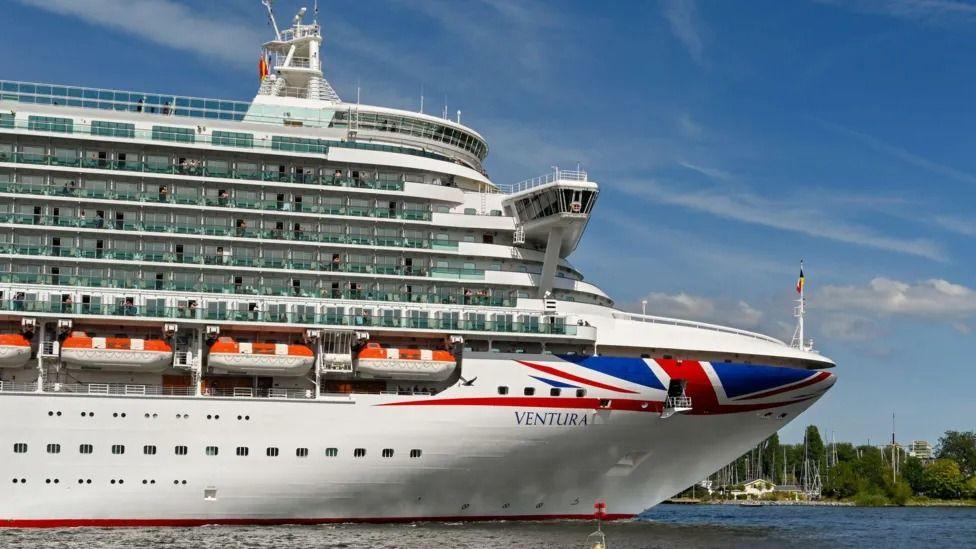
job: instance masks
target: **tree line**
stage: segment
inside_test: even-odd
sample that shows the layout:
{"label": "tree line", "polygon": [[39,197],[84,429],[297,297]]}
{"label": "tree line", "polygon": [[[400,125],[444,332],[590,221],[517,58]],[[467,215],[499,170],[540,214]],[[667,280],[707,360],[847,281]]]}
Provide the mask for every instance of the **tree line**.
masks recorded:
{"label": "tree line", "polygon": [[824,498],[851,501],[865,505],[905,504],[913,500],[936,499],[945,500],[976,499],[976,431],[946,431],[935,446],[933,459],[921,459],[909,455],[906,449],[895,445],[875,446],[825,442],[816,426],[807,426],[803,444],[780,444],[776,433],[711,477],[714,486],[733,486],[757,478],[765,478],[780,486],[787,485],[819,491]]}

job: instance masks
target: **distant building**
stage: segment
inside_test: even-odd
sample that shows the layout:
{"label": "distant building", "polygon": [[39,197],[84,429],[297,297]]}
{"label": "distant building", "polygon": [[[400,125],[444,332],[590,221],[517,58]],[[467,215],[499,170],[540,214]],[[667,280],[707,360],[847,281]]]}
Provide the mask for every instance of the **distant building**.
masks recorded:
{"label": "distant building", "polygon": [[934,454],[932,445],[928,441],[920,440],[915,440],[910,443],[909,448],[909,456],[924,460],[928,460],[933,459]]}
{"label": "distant building", "polygon": [[731,490],[732,499],[738,499],[741,497],[748,499],[757,498],[771,493],[776,489],[776,485],[770,481],[763,479],[757,479],[743,484],[741,490]]}

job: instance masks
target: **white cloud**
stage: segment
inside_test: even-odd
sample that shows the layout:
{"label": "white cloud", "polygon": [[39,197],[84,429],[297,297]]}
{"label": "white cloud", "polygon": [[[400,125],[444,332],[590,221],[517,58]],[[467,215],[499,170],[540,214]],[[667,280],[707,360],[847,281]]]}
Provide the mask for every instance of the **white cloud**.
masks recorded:
{"label": "white cloud", "polygon": [[829,310],[856,311],[875,314],[881,316],[901,316],[939,319],[949,321],[960,321],[976,315],[976,290],[941,279],[933,279],[912,283],[903,282],[883,277],[877,277],[864,286],[826,286],[818,291],[814,300],[818,308]]}
{"label": "white cloud", "polygon": [[[692,295],[685,293],[671,294],[652,292],[641,299],[647,300],[647,314],[651,315],[677,318],[732,326],[748,329],[757,329],[761,324],[764,317],[763,313],[744,301],[737,301],[721,299],[714,299]],[[642,310],[642,304],[639,299],[636,304],[630,306],[631,310],[638,312]]]}
{"label": "white cloud", "polygon": [[933,23],[934,22],[955,22],[976,19],[976,5],[968,2],[952,0],[818,0],[822,3],[835,5],[862,12],[882,14],[902,19]]}
{"label": "white cloud", "polygon": [[880,234],[866,227],[847,222],[827,212],[814,209],[807,205],[774,200],[744,191],[729,193],[727,189],[714,187],[691,190],[676,190],[674,185],[663,186],[652,180],[617,182],[615,187],[629,194],[660,203],[680,206],[725,218],[847,243],[922,257],[945,262],[945,255],[940,246],[929,240],[920,238],[908,239],[895,238]]}
{"label": "white cloud", "polygon": [[697,6],[694,0],[661,0],[662,12],[669,24],[672,32],[684,46],[694,61],[699,64],[704,64],[703,52],[704,48],[703,41],[701,37],[700,26],[697,15]]}
{"label": "white cloud", "polygon": [[732,174],[721,169],[691,163],[680,159],[677,164],[687,169],[701,174],[713,179],[727,181],[733,178]]}
{"label": "white cloud", "polygon": [[868,134],[826,121],[814,119],[821,126],[833,131],[853,138],[863,143],[872,149],[934,174],[944,176],[965,183],[976,184],[976,175],[952,167],[926,158],[901,148],[882,141]]}
{"label": "white cloud", "polygon": [[949,216],[940,216],[935,218],[935,223],[947,230],[966,236],[976,237],[976,222],[971,218],[960,218]]}
{"label": "white cloud", "polygon": [[116,0],[17,0],[24,4],[61,15],[76,17],[94,25],[106,27],[175,49],[212,57],[219,61],[235,63],[240,65],[256,63],[258,49],[261,43],[272,37],[255,23],[261,20],[260,6],[255,7],[254,21],[226,18],[226,12],[218,16],[213,13],[204,13],[172,0],[131,0],[121,3]]}

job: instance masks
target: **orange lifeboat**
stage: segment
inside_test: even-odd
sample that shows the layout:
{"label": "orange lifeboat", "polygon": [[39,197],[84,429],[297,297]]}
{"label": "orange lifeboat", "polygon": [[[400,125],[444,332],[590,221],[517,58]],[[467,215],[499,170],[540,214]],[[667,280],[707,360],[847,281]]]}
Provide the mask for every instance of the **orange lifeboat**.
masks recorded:
{"label": "orange lifeboat", "polygon": [[24,366],[30,358],[31,354],[31,343],[22,335],[18,333],[0,334],[0,368],[19,368]]}
{"label": "orange lifeboat", "polygon": [[358,372],[378,378],[442,381],[448,378],[456,366],[456,359],[450,352],[442,350],[391,348],[383,347],[379,343],[371,342],[358,353]]}
{"label": "orange lifeboat", "polygon": [[212,369],[228,372],[262,375],[297,376],[306,374],[314,363],[314,352],[307,345],[239,342],[229,337],[220,337],[210,348],[208,364]]}
{"label": "orange lifeboat", "polygon": [[91,337],[86,332],[74,331],[61,344],[61,359],[70,368],[127,371],[158,372],[164,370],[172,365],[173,352],[171,346],[163,340],[151,339]]}

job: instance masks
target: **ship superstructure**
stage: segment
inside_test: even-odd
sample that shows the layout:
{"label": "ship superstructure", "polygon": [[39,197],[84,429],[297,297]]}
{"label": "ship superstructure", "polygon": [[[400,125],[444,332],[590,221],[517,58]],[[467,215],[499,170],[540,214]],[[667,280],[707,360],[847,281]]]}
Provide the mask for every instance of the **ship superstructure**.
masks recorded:
{"label": "ship superstructure", "polygon": [[0,511],[0,525],[165,524],[379,520],[585,517],[594,498],[606,498],[617,516],[634,515],[721,466],[812,404],[834,381],[829,360],[801,345],[731,328],[623,312],[568,262],[586,227],[600,190],[585,172],[560,170],[510,186],[493,184],[483,167],[488,142],[458,120],[343,101],[324,77],[319,54],[321,27],[300,13],[281,31],[268,4],[275,37],[265,45],[260,90],[252,103],[0,80],[0,411],[13,420],[0,427]]}

